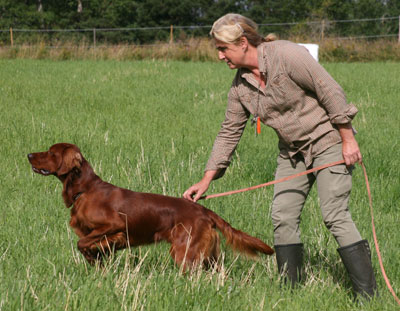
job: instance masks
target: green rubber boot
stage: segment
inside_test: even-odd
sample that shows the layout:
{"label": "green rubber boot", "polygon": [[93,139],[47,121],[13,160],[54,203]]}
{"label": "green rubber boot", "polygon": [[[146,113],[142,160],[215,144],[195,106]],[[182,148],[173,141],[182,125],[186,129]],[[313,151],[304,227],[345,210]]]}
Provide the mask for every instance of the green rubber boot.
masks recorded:
{"label": "green rubber boot", "polygon": [[341,258],[350,277],[354,292],[356,298],[361,297],[369,299],[377,294],[377,287],[374,273],[372,267],[371,258],[371,254],[368,242],[365,239],[360,241],[338,249]]}
{"label": "green rubber boot", "polygon": [[284,277],[285,284],[289,283],[293,289],[299,281],[300,282],[302,277],[301,273],[303,257],[303,244],[299,244],[275,245],[274,248],[275,249],[278,268],[279,273]]}

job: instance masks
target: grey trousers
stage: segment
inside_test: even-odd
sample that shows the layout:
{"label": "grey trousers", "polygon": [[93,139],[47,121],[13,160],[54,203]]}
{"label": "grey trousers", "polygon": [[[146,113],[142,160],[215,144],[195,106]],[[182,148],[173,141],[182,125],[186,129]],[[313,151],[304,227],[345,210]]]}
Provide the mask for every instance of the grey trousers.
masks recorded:
{"label": "grey trousers", "polygon": [[[344,164],[324,169],[308,175],[295,178],[291,180],[276,184],[274,188],[274,195],[272,207],[272,220],[274,228],[274,245],[296,244],[301,243],[299,226],[301,213],[305,202],[311,188],[316,180],[320,206],[324,223],[333,235],[340,247],[346,246],[361,240],[361,237],[351,217],[348,207],[348,203],[352,185],[352,176]],[[278,156],[278,163],[276,175],[276,180],[285,177],[307,170],[303,161],[298,161],[294,169],[290,160]],[[331,147],[316,157],[313,162],[312,166],[315,167],[342,159],[342,145],[338,144]]]}

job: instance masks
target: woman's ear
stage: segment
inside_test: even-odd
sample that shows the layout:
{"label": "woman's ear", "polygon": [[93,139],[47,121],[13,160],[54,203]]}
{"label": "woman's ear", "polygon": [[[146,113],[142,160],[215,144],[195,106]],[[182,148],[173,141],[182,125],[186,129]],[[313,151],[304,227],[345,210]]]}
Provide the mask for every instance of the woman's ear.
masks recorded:
{"label": "woman's ear", "polygon": [[249,45],[247,38],[244,36],[243,35],[240,39],[239,45],[240,45],[244,52],[245,51],[246,51],[248,47],[248,43]]}

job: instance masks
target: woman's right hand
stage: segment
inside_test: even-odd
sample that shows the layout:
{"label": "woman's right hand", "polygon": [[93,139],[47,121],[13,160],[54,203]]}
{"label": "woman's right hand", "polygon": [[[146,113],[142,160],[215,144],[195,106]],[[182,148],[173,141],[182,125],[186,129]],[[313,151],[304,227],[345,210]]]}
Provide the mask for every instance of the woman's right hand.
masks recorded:
{"label": "woman's right hand", "polygon": [[193,202],[197,202],[201,197],[207,190],[210,184],[217,172],[217,171],[212,170],[214,171],[206,171],[201,181],[193,185],[184,192],[183,197],[184,198]]}

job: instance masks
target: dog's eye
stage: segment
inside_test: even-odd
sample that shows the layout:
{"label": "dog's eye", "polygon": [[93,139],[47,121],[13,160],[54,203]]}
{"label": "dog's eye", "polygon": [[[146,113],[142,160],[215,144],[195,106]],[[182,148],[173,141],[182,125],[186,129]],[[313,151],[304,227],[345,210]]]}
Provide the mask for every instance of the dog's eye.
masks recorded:
{"label": "dog's eye", "polygon": [[54,153],[50,151],[47,153],[51,156],[55,154]]}

